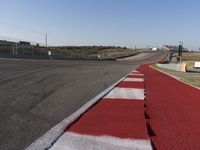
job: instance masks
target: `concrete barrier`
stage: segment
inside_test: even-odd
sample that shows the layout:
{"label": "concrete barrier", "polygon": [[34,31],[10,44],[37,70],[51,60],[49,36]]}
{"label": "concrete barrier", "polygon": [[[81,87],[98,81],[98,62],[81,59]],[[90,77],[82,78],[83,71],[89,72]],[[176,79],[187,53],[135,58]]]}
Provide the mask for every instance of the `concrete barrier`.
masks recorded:
{"label": "concrete barrier", "polygon": [[174,64],[161,64],[157,63],[156,66],[163,68],[177,71],[186,72],[186,63]]}

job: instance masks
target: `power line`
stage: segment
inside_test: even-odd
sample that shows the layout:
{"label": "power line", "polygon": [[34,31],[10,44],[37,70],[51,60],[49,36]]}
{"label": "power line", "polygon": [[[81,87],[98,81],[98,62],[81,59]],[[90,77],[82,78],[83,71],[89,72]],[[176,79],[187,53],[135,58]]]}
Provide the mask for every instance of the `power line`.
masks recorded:
{"label": "power line", "polygon": [[48,38],[49,36],[52,40],[53,39],[61,44],[68,45],[68,43],[66,43],[66,42],[59,39],[55,37],[50,34],[48,34]]}
{"label": "power line", "polygon": [[[47,40],[46,33],[38,31],[31,29],[16,25],[5,22],[4,22],[0,20],[0,24],[8,26],[16,29],[21,30],[32,33],[36,34],[45,35],[45,40],[46,42],[44,43],[47,43]],[[39,42],[35,42],[33,43],[37,43]],[[43,45],[44,45],[46,44],[41,44]],[[10,38],[13,39],[15,38]],[[26,39],[25,41],[27,41]],[[40,44],[42,43],[38,43]]]}
{"label": "power line", "polygon": [[0,40],[3,40],[11,42],[15,42],[26,41],[32,43],[34,45],[39,44],[43,46],[44,46],[44,43],[41,43],[27,40],[16,38],[2,35],[0,35]]}
{"label": "power line", "polygon": [[38,31],[31,29],[20,26],[12,24],[5,22],[4,22],[0,20],[0,24],[12,27],[13,28],[19,29],[22,30],[33,33],[38,34],[44,34],[42,35],[46,34],[46,33]]}
{"label": "power line", "polygon": [[42,45],[46,45],[47,48],[48,44],[48,38],[51,37],[49,38],[53,39],[61,44],[61,43],[67,45],[69,45],[67,43],[57,38],[56,38],[50,34],[48,34],[45,32],[38,31],[24,27],[12,24],[5,22],[4,22],[0,20],[0,24],[1,24],[12,27],[12,28],[16,28],[17,29],[22,30],[36,34],[39,34],[45,36],[45,44]]}

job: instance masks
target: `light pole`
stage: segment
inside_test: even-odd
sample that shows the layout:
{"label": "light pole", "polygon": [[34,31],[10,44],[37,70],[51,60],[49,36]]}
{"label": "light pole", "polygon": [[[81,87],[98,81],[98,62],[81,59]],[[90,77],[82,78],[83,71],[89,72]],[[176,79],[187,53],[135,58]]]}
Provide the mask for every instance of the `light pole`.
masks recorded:
{"label": "light pole", "polygon": [[48,45],[48,36],[46,32],[45,37],[45,42],[46,46],[45,44],[46,48]]}
{"label": "light pole", "polygon": [[182,62],[182,56],[183,46],[183,42],[181,40],[179,43],[179,48],[178,52],[179,62]]}

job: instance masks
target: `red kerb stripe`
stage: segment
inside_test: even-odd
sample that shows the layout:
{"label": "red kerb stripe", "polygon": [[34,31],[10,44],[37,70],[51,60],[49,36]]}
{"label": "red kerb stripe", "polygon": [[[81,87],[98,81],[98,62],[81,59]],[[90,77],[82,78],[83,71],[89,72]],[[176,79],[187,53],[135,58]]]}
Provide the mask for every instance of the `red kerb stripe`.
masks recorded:
{"label": "red kerb stripe", "polygon": [[122,138],[143,139],[149,139],[147,132],[146,125],[146,123],[144,115],[144,102],[142,101],[133,101],[121,99],[116,100],[108,99],[103,99],[93,107],[86,113],[66,131],[70,131],[81,134],[98,136],[105,135],[113,136]]}

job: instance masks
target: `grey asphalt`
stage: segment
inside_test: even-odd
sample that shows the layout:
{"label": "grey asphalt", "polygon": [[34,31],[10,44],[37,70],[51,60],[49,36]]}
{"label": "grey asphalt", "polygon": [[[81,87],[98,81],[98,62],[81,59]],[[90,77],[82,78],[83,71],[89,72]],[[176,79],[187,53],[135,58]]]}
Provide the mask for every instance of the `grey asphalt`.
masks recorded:
{"label": "grey asphalt", "polygon": [[74,112],[96,95],[120,79],[132,70],[136,68],[141,64],[148,63],[156,60],[164,54],[162,53],[147,61],[131,62],[90,62],[68,61],[58,61],[36,60],[12,60],[0,59],[0,149],[5,150],[20,150],[25,148],[55,125]]}

